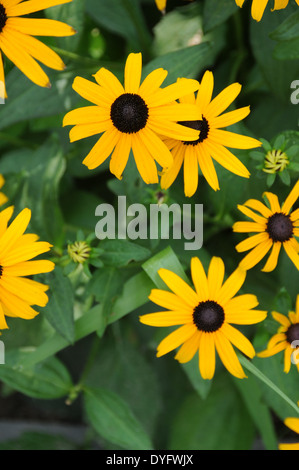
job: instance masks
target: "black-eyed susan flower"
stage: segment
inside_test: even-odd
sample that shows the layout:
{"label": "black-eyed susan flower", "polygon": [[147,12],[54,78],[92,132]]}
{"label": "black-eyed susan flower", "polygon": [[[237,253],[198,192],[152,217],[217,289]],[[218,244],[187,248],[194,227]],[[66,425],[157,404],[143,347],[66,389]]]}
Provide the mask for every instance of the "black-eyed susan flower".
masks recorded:
{"label": "black-eyed susan flower", "polygon": [[8,223],[13,213],[13,207],[9,207],[0,212],[0,329],[8,328],[5,317],[19,317],[25,319],[32,319],[39,313],[31,307],[36,305],[42,307],[46,305],[48,300],[46,293],[45,293],[49,286],[25,277],[37,274],[49,272],[54,269],[54,263],[48,260],[31,260],[35,257],[50,250],[51,245],[47,242],[37,241],[39,236],[29,233],[24,233],[29,223],[31,216],[31,211],[28,209],[23,209],[8,227]]}
{"label": "black-eyed susan flower", "polygon": [[74,125],[70,132],[70,138],[71,142],[94,135],[102,133],[101,137],[86,157],[83,162],[90,170],[100,166],[111,154],[110,165],[110,171],[121,180],[131,149],[139,172],[144,181],[148,183],[158,183],[158,174],[155,160],[163,167],[170,167],[173,162],[172,154],[161,139],[159,135],[188,140],[194,140],[198,133],[193,129],[177,124],[177,121],[188,119],[192,120],[198,119],[199,113],[197,107],[187,104],[178,104],[175,100],[199,88],[199,83],[195,80],[184,79],[179,83],[175,83],[164,88],[160,87],[169,72],[161,68],[152,71],[141,83],[142,63],[141,53],[130,53],[126,61],[124,76],[124,87],[112,72],[102,67],[94,76],[97,84],[80,77],[76,77],[73,84],[74,90],[94,105],[73,110],[66,114],[63,121],[63,125]]}
{"label": "black-eyed susan flower", "polygon": [[69,36],[75,34],[76,31],[70,26],[59,21],[43,18],[23,18],[23,16],[57,5],[69,2],[73,0],[0,0],[0,82],[2,85],[0,90],[1,98],[6,97],[4,70],[1,52],[5,55],[34,83],[42,87],[50,87],[49,79],[37,61],[55,70],[63,70],[65,66],[60,57],[51,49],[33,36]]}
{"label": "black-eyed susan flower", "polygon": [[271,313],[273,317],[280,325],[277,332],[269,341],[265,350],[258,353],[258,357],[264,358],[272,356],[284,350],[284,372],[287,373],[290,371],[291,363],[296,364],[299,373],[299,356],[298,352],[299,342],[299,294],[296,301],[296,311],[290,311],[287,316],[275,311]]}
{"label": "black-eyed susan flower", "polygon": [[266,312],[253,309],[259,304],[256,296],[251,294],[236,295],[244,283],[247,273],[238,267],[223,283],[225,271],[224,264],[221,258],[213,257],[210,263],[207,276],[200,260],[195,256],[191,261],[191,275],[195,290],[191,287],[176,274],[166,269],[161,269],[157,272],[172,292],[156,289],[152,290],[149,299],[158,305],[169,310],[144,315],[140,317],[140,321],[147,325],[159,327],[182,325],[162,340],[157,349],[157,357],[161,356],[180,347],[175,357],[180,363],[185,363],[191,360],[198,351],[199,355],[199,369],[203,379],[210,379],[214,376],[216,357],[216,349],[224,365],[231,374],[239,378],[244,378],[245,374],[234,349],[233,345],[250,358],[255,355],[255,351],[250,341],[237,329],[230,324],[255,324],[265,319]]}
{"label": "black-eyed susan flower", "polygon": [[[269,0],[252,0],[252,5],[251,12],[252,18],[256,20],[256,21],[260,21],[261,20],[268,3],[269,3]],[[274,0],[274,7],[272,11],[286,8],[289,2],[289,0]],[[245,0],[235,0],[237,5],[240,7],[244,6],[243,5]],[[298,5],[299,5],[299,0],[295,0]]]}
{"label": "black-eyed susan flower", "polygon": [[276,268],[280,251],[283,246],[287,254],[299,271],[299,244],[295,237],[299,237],[299,208],[291,212],[292,207],[297,201],[299,194],[299,179],[284,202],[281,207],[277,195],[270,192],[265,192],[264,195],[269,202],[270,208],[258,200],[252,199],[246,201],[244,205],[238,205],[238,209],[245,215],[253,220],[253,222],[240,221],[233,225],[233,232],[247,232],[256,234],[242,241],[236,247],[236,251],[241,252],[252,250],[240,261],[240,267],[246,270],[250,269],[261,261],[267,254],[273,248],[262,271],[268,272],[272,271]]}
{"label": "black-eyed susan flower", "polygon": [[161,179],[161,186],[163,190],[169,188],[176,178],[183,164],[184,166],[184,183],[185,195],[189,197],[194,194],[198,186],[198,165],[210,186],[215,190],[219,190],[218,177],[213,163],[213,159],[229,171],[243,177],[248,178],[250,173],[241,161],[226,147],[240,149],[249,149],[261,146],[261,142],[251,137],[244,136],[221,129],[231,125],[245,118],[250,112],[249,106],[222,114],[231,104],[239,94],[241,90],[241,85],[237,83],[230,85],[213,99],[214,79],[212,72],[206,71],[203,77],[196,97],[194,93],[181,98],[179,102],[191,105],[195,105],[202,116],[200,120],[191,122],[186,121],[180,123],[198,131],[197,138],[192,141],[186,141],[177,137],[164,140],[166,145],[173,152],[174,164],[167,172],[164,168]]}
{"label": "black-eyed susan flower", "polygon": [[[2,192],[0,192],[0,206],[4,205],[8,200],[8,197]],[[1,190],[5,183],[5,180],[2,174],[0,174],[0,188]]]}
{"label": "black-eyed susan flower", "polygon": [[[291,430],[298,434],[299,434],[299,418],[289,417],[284,420],[284,424]],[[299,450],[299,442],[297,443],[280,443],[279,446],[279,450]]]}

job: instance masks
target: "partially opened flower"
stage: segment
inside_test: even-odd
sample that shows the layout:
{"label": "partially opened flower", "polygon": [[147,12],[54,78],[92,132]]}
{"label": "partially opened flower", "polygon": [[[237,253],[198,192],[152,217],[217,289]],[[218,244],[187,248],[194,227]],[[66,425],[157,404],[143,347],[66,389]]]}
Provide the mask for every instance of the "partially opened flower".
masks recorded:
{"label": "partially opened flower", "polygon": [[299,179],[284,202],[281,207],[277,196],[270,192],[265,192],[264,195],[269,202],[270,208],[258,200],[252,199],[246,201],[244,205],[238,205],[238,209],[245,215],[253,220],[253,222],[247,222],[243,221],[237,222],[233,225],[233,231],[238,232],[252,232],[256,234],[239,243],[236,247],[237,251],[242,252],[251,250],[241,261],[240,266],[246,270],[250,269],[261,261],[267,254],[272,249],[267,261],[262,271],[268,272],[272,271],[276,268],[280,251],[283,246],[287,254],[299,271],[299,244],[295,237],[299,237],[299,208],[291,212],[292,207],[297,201],[299,194]]}
{"label": "partially opened flower", "polygon": [[182,325],[166,337],[158,346],[157,355],[159,357],[179,347],[175,357],[180,363],[185,363],[191,360],[198,351],[199,355],[199,368],[203,379],[210,379],[214,376],[216,359],[216,349],[224,365],[231,374],[239,378],[244,378],[245,374],[234,349],[232,344],[251,359],[256,353],[250,341],[237,329],[230,324],[242,325],[259,323],[266,318],[266,312],[254,309],[258,304],[256,296],[251,294],[236,295],[244,283],[246,276],[246,272],[238,268],[224,281],[225,268],[221,258],[213,257],[210,263],[207,276],[200,260],[195,256],[191,261],[191,273],[195,291],[176,274],[166,269],[161,269],[157,272],[172,292],[156,289],[152,290],[149,299],[158,305],[169,310],[144,315],[139,318],[142,323],[152,326],[161,327]]}
{"label": "partially opened flower", "polygon": [[269,341],[266,350],[257,353],[258,357],[264,358],[272,356],[284,350],[284,372],[287,373],[290,371],[291,363],[295,363],[299,372],[299,356],[298,352],[299,342],[299,294],[296,301],[296,312],[290,311],[287,316],[277,312],[271,312],[273,317],[280,325],[277,332]]}
{"label": "partially opened flower", "polygon": [[169,72],[161,68],[156,69],[147,75],[141,84],[142,62],[141,53],[131,53],[127,58],[124,75],[124,87],[115,75],[103,67],[94,76],[97,84],[80,77],[76,77],[72,87],[84,98],[93,103],[93,105],[73,110],[66,114],[63,121],[63,125],[74,125],[70,132],[70,141],[74,141],[98,134],[102,134],[83,162],[90,170],[100,166],[111,154],[110,170],[117,178],[121,179],[129,157],[131,149],[138,170],[145,183],[158,183],[158,174],[155,160],[163,167],[170,167],[173,162],[172,154],[161,139],[160,135],[181,139],[192,140],[197,136],[197,131],[178,124],[177,121],[188,119],[192,120],[199,119],[200,115],[196,107],[189,104],[178,104],[175,100],[198,89],[199,83],[195,80],[184,79],[179,83],[175,83],[164,88],[159,88]]}
{"label": "partially opened flower", "polygon": [[[4,205],[8,200],[8,197],[2,192],[0,192],[0,206]],[[1,190],[5,183],[5,180],[2,174],[0,174],[0,188]]]}
{"label": "partially opened flower", "polygon": [[57,70],[62,70],[66,67],[59,56],[51,49],[33,36],[69,36],[77,33],[72,27],[59,21],[43,18],[24,18],[21,16],[33,13],[54,6],[70,2],[71,0],[30,0],[26,1],[18,0],[0,0],[0,98],[6,97],[5,81],[3,64],[1,52],[5,55],[34,83],[42,87],[50,87],[49,78],[38,63],[38,61],[51,68]]}
{"label": "partially opened flower", "polygon": [[214,190],[219,190],[219,185],[213,159],[229,171],[240,176],[248,178],[250,173],[241,161],[226,147],[238,149],[249,149],[261,146],[261,142],[251,137],[241,135],[221,129],[238,122],[246,117],[250,112],[249,106],[238,109],[222,114],[238,96],[241,90],[241,84],[235,83],[229,86],[213,99],[214,79],[212,72],[206,71],[203,77],[197,96],[190,94],[181,98],[179,102],[191,105],[195,105],[202,116],[201,120],[180,122],[180,124],[198,131],[197,137],[192,141],[187,141],[178,137],[165,139],[165,143],[172,152],[174,160],[173,166],[168,170],[164,169],[161,179],[162,190],[170,187],[176,178],[183,164],[184,167],[184,183],[185,195],[189,197],[194,194],[198,186],[198,165],[205,179]]}
{"label": "partially opened flower", "polygon": [[[299,418],[289,417],[284,420],[284,424],[290,429],[296,433],[299,434]],[[279,450],[299,450],[299,442],[297,443],[284,443],[279,444]]]}
{"label": "partially opened flower", "polygon": [[31,217],[31,211],[28,209],[23,209],[8,227],[8,223],[13,213],[13,207],[9,207],[0,213],[0,329],[8,328],[6,321],[6,316],[28,319],[34,318],[39,313],[31,307],[35,305],[42,307],[46,305],[48,301],[48,297],[45,292],[48,288],[48,286],[34,280],[24,277],[37,274],[49,272],[55,268],[54,263],[48,260],[31,260],[35,257],[50,250],[51,245],[46,242],[38,241],[38,236],[30,233],[24,234]]}
{"label": "partially opened flower", "polygon": [[[252,0],[252,6],[251,10],[252,18],[258,21],[260,21],[261,20],[268,3],[269,3],[269,0]],[[286,8],[289,2],[289,0],[274,0],[274,7],[272,11]],[[235,0],[237,5],[241,7],[243,6],[245,0]],[[299,5],[299,0],[295,0],[298,5]]]}

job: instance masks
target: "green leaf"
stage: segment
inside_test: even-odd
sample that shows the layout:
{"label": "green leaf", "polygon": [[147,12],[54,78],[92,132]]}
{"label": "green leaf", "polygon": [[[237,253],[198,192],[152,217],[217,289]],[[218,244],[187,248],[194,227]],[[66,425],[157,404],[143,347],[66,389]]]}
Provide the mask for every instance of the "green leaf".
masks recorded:
{"label": "green leaf", "polygon": [[[144,304],[148,301],[148,296],[154,285],[148,276],[143,272],[132,277],[124,284],[122,293],[118,299],[112,307],[112,311],[108,323],[112,323]],[[102,304],[96,305],[75,321],[75,342],[97,331],[102,332],[107,323],[106,312],[103,313]],[[21,360],[22,367],[28,367],[40,362],[57,353],[68,346],[69,342],[59,334],[55,333],[29,354]]]}
{"label": "green leaf", "polygon": [[103,315],[103,320],[98,331],[100,337],[103,333],[105,328],[108,324],[109,320],[114,304],[121,293],[122,287],[126,279],[130,275],[124,270],[120,270],[114,266],[110,266],[102,269],[101,268],[94,273],[92,278],[86,288],[87,292],[94,295],[96,300],[101,304]]}
{"label": "green leaf", "polygon": [[[270,33],[281,24],[284,19],[288,17],[289,14],[288,9],[280,11],[278,15],[272,14],[269,8],[263,16],[262,27],[260,23],[253,21],[251,23],[250,37],[252,50],[256,61],[272,93],[284,101],[290,103],[290,85],[294,80],[298,78],[299,70],[299,63],[295,63],[291,60],[284,60],[283,68],[272,55],[276,44],[269,36]],[[292,49],[287,49],[291,52],[292,52]]]}
{"label": "green leaf", "polygon": [[289,172],[287,170],[283,170],[283,171],[278,173],[279,176],[282,182],[287,185],[290,186],[291,180]]}
{"label": "green leaf", "polygon": [[175,82],[179,77],[192,78],[197,78],[198,74],[210,64],[211,54],[211,45],[206,42],[201,44],[188,47],[168,53],[162,56],[157,57],[147,64],[143,69],[143,77],[159,67],[167,70],[168,74],[162,86],[165,86]]}
{"label": "green leaf", "polygon": [[204,30],[209,31],[219,25],[223,23],[239,9],[236,4],[230,0],[205,0],[203,17],[204,21]]}
{"label": "green leaf", "polygon": [[60,430],[57,431],[57,436],[50,433],[42,432],[39,430],[37,431],[26,431],[19,435],[15,438],[2,441],[0,444],[0,450],[23,450],[21,451],[30,450],[76,450],[81,447],[77,443],[72,441],[66,437],[60,435]]}
{"label": "green leaf", "polygon": [[175,9],[162,16],[160,20],[154,27],[154,38],[152,50],[153,50],[155,56],[160,56],[173,51],[188,47],[199,38],[204,41],[207,39],[203,39],[203,34],[201,13],[202,7],[196,2],[192,2],[179,9]]}
{"label": "green leaf", "polygon": [[181,366],[194,388],[202,399],[206,399],[210,391],[212,384],[212,380],[203,379],[199,371],[198,355],[195,355],[192,360],[184,364],[182,362]]}
{"label": "green leaf", "polygon": [[[129,406],[136,417],[142,424],[146,432],[150,435],[155,435],[156,431],[157,422],[160,422],[161,412],[164,412],[163,407],[163,393],[161,393],[161,385],[159,375],[157,372],[156,365],[152,360],[142,353],[140,346],[140,339],[137,339],[135,325],[130,321],[131,326],[128,328],[121,328],[117,325],[108,331],[113,334],[108,333],[99,341],[97,354],[94,359],[93,363],[84,379],[84,385],[95,388],[99,387],[107,389],[119,395]],[[148,406],[149,402],[151,407],[151,413],[148,412]],[[137,340],[132,341],[133,335]]]}
{"label": "green leaf", "polygon": [[299,37],[292,39],[278,43],[275,48],[273,54],[274,58],[276,59],[285,61],[286,60],[293,60],[298,59],[299,55]]}
{"label": "green leaf", "polygon": [[118,266],[118,267],[127,265],[133,261],[137,262],[148,258],[151,254],[150,250],[135,243],[130,242],[126,240],[104,240],[100,242],[100,248],[104,251],[101,255],[101,259],[105,265]]}
{"label": "green leaf", "polygon": [[169,448],[172,450],[190,450],[194,449],[199,450],[245,450],[251,449],[254,435],[254,429],[252,421],[248,413],[227,374],[218,377],[213,382],[213,386],[207,398],[203,400],[196,394],[188,395],[174,418],[171,431]]}
{"label": "green leaf", "polygon": [[297,388],[296,387],[298,377],[298,373],[296,367],[291,368],[291,370],[288,374],[284,374],[282,356],[277,355],[269,358],[259,358],[257,357],[250,361],[239,355],[239,359],[242,365],[249,371],[255,375],[260,381],[264,400],[278,415],[282,419],[284,419],[291,414],[299,415],[299,409],[295,402],[299,399],[296,393]]}
{"label": "green leaf", "polygon": [[[15,67],[11,70],[6,79],[6,85],[8,97],[5,101],[5,105],[2,105],[0,109],[0,129],[3,129],[13,124],[31,119],[56,115],[54,114],[64,113],[74,106],[78,99],[71,86],[73,75],[69,72],[47,72],[52,84],[51,89],[39,87],[33,83]],[[57,117],[57,123],[59,126],[62,122],[62,118]]]}
{"label": "green leaf", "polygon": [[138,308],[148,302],[148,297],[151,291],[155,286],[155,285],[145,272],[141,272],[132,277],[125,282],[121,295],[117,299],[114,305],[113,305],[111,314],[109,319],[109,323],[113,323],[127,314]]}
{"label": "green leaf", "polygon": [[158,271],[161,267],[172,271],[177,274],[183,279],[187,282],[189,282],[188,279],[180,262],[170,246],[164,250],[148,260],[141,266],[144,270],[152,280],[156,286],[160,289],[168,289],[164,282],[159,276]]}
{"label": "green leaf", "polygon": [[14,196],[14,202],[15,206],[21,209],[25,207],[33,208],[30,224],[30,227],[33,232],[37,233],[40,238],[57,246],[62,246],[64,242],[64,234],[62,228],[63,224],[63,220],[59,202],[59,188],[62,176],[64,175],[66,166],[62,150],[55,139],[50,138],[34,152],[21,150],[9,152],[3,156],[0,164],[1,172],[5,175],[18,175],[20,179],[17,193]]}
{"label": "green leaf", "polygon": [[273,39],[277,41],[286,41],[295,38],[299,36],[299,13],[297,10],[296,12],[286,18],[275,30],[271,32],[269,36]]}
{"label": "green leaf", "polygon": [[14,358],[14,362],[16,362],[17,366],[9,366],[10,359],[9,355],[5,356],[8,363],[0,366],[0,380],[1,380],[12,388],[30,397],[42,399],[56,399],[67,395],[73,385],[69,372],[62,363],[62,362],[55,357],[52,357],[30,368],[25,368],[21,365],[24,359],[31,352],[22,352],[20,358]]}
{"label": "green leaf", "polygon": [[144,450],[148,450],[153,448],[149,438],[136,418],[131,411],[126,402],[113,392],[102,388],[84,388],[84,402],[86,414],[89,422],[99,435],[112,443],[125,449]]}
{"label": "green leaf", "polygon": [[126,39],[132,49],[136,52],[144,51],[148,53],[151,43],[151,37],[148,31],[140,6],[140,2],[137,0],[101,0],[100,2],[97,0],[86,0],[86,11],[96,22],[104,28]]}
{"label": "green leaf", "polygon": [[76,35],[62,38],[57,38],[57,42],[60,47],[64,48],[69,51],[76,51],[84,30],[85,10],[85,0],[78,0],[62,5],[58,5],[51,8],[46,9],[45,12],[46,17],[56,20],[61,21],[71,26],[76,30]]}
{"label": "green leaf", "polygon": [[57,265],[53,271],[45,275],[44,280],[49,286],[49,300],[46,306],[44,307],[43,312],[49,322],[59,334],[63,336],[69,343],[73,343],[75,338],[74,321],[74,293],[72,285],[68,277],[64,276],[62,269]]}
{"label": "green leaf", "polygon": [[277,450],[277,439],[271,414],[267,405],[263,402],[261,389],[258,382],[257,382],[252,374],[249,374],[247,378],[243,380],[237,379],[233,379],[237,388],[239,391],[243,399],[247,409],[260,434],[263,441],[264,445],[267,450]]}

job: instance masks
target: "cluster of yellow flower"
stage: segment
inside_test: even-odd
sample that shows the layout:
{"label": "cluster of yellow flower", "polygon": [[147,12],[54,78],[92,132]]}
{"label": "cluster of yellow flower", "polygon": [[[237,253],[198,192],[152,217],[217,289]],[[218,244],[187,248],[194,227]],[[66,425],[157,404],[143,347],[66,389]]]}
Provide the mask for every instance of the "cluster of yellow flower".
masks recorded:
{"label": "cluster of yellow flower", "polygon": [[[251,137],[237,134],[223,129],[244,119],[250,112],[249,106],[224,113],[241,92],[241,84],[231,84],[213,98],[214,80],[212,72],[206,70],[200,83],[196,80],[181,78],[169,86],[161,87],[168,73],[162,68],[151,71],[141,83],[142,65],[142,53],[130,53],[127,59],[124,71],[124,86],[108,69],[102,68],[94,75],[95,82],[76,76],[72,88],[92,105],[69,111],[63,119],[63,126],[71,125],[70,136],[71,142],[94,135],[103,134],[82,162],[90,169],[98,167],[110,156],[110,172],[121,179],[131,151],[142,179],[148,184],[158,183],[159,175],[155,161],[162,167],[160,184],[162,189],[169,188],[178,176],[180,169],[184,165],[184,187],[187,198],[195,194],[198,186],[198,165],[208,183],[215,191],[220,189],[213,159],[229,171],[242,177],[250,178],[249,172],[243,164],[227,147],[234,149],[250,149],[261,146],[261,142]],[[195,290],[171,271],[161,269],[158,273],[172,292],[154,289],[149,300],[168,310],[145,315],[140,318],[141,323],[154,326],[181,326],[165,338],[158,346],[158,357],[180,347],[175,357],[182,363],[189,361],[199,352],[199,368],[203,378],[211,380],[215,371],[216,351],[229,372],[239,378],[246,377],[233,346],[250,358],[256,354],[249,340],[230,324],[254,324],[265,320],[267,312],[253,309],[259,304],[256,296],[251,294],[236,295],[244,283],[247,272],[272,250],[262,271],[274,271],[282,246],[299,271],[299,209],[291,211],[299,196],[299,180],[281,206],[275,194],[265,192],[270,207],[252,198],[237,208],[254,222],[236,222],[233,227],[234,232],[256,233],[237,245],[236,250],[241,252],[250,250],[233,273],[224,282],[225,268],[221,258],[212,257],[207,275],[200,260],[195,256],[191,262],[191,274]],[[8,207],[0,213],[0,329],[7,328],[5,316],[32,318],[37,314],[32,305],[44,306],[49,298],[45,293],[48,287],[23,276],[52,271],[55,267],[51,261],[42,260],[31,261],[34,257],[50,250],[50,243],[37,241],[35,234],[24,234],[30,220],[30,209],[24,209],[8,227],[14,207]],[[25,18],[21,16],[73,0],[0,0],[0,50],[31,80],[39,86],[49,87],[49,79],[36,60],[54,69],[62,70],[64,65],[59,56],[31,35],[67,36],[76,33],[73,28],[61,22],[48,19]],[[285,372],[289,371],[291,363],[291,343],[299,338],[299,295],[295,312],[290,312],[288,318],[276,312],[272,315],[281,325],[277,334],[271,339],[265,352],[260,353],[261,358],[285,350]],[[252,17],[260,21],[269,0],[252,0]],[[289,0],[275,0],[275,9],[285,8]],[[0,81],[5,82],[2,59],[0,51]],[[165,9],[166,1],[156,1],[159,9]],[[291,421],[289,426],[298,431],[298,424]],[[6,202],[5,196],[0,193],[0,202]],[[245,0],[236,0],[237,5],[242,6]],[[2,97],[7,97],[4,85]]]}

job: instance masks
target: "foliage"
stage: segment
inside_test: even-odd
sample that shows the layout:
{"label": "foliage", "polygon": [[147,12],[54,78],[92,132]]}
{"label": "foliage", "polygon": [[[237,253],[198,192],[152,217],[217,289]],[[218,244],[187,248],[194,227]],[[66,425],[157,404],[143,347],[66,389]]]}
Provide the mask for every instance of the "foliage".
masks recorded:
{"label": "foliage", "polygon": [[[276,449],[280,438],[287,434],[282,422],[287,416],[296,416],[299,377],[296,368],[285,375],[281,353],[269,359],[255,358],[251,363],[243,362],[248,378],[241,381],[230,376],[219,362],[213,381],[204,381],[199,375],[197,358],[184,366],[176,362],[171,355],[157,359],[154,350],[166,333],[140,324],[138,315],[154,311],[147,298],[152,288],[162,286],[156,271],[163,266],[188,279],[191,256],[198,256],[206,267],[213,255],[222,257],[229,272],[233,271],[241,259],[234,246],[243,238],[232,232],[232,224],[240,218],[236,206],[251,198],[260,198],[269,187],[283,201],[298,178],[299,148],[298,114],[299,104],[292,103],[293,83],[299,79],[299,33],[298,8],[293,1],[283,10],[272,12],[268,8],[259,24],[252,19],[247,5],[239,9],[232,0],[200,0],[192,2],[168,0],[166,15],[161,15],[153,0],[75,0],[70,4],[53,7],[44,13],[49,17],[67,22],[77,29],[77,36],[48,41],[68,65],[65,71],[49,73],[52,89],[40,89],[7,61],[5,70],[8,98],[0,110],[0,171],[6,180],[3,190],[18,212],[26,206],[32,210],[31,231],[53,244],[51,255],[57,266],[52,273],[35,277],[49,285],[49,303],[33,321],[8,318],[9,329],[2,332],[1,338],[5,345],[5,364],[0,366],[3,400],[18,393],[31,398],[37,409],[42,410],[57,406],[57,418],[85,424],[94,441],[103,449],[252,449],[259,439],[263,448]],[[243,85],[236,107],[251,105],[251,112],[244,124],[235,125],[232,130],[264,140],[263,150],[255,152],[243,150],[234,151],[252,173],[248,180],[235,175],[216,164],[221,190],[214,193],[201,175],[197,192],[190,200],[184,197],[182,175],[163,196],[167,202],[202,204],[204,212],[203,247],[195,253],[184,249],[184,240],[169,239],[143,240],[98,240],[95,235],[95,209],[101,202],[117,206],[117,196],[126,196],[127,204],[140,203],[146,206],[157,202],[158,186],[144,185],[132,161],[127,167],[121,182],[110,174],[106,163],[91,172],[81,163],[97,136],[70,144],[67,128],[62,127],[62,116],[82,103],[72,88],[73,79],[78,75],[89,79],[101,67],[106,67],[122,80],[124,63],[129,52],[143,52],[144,75],[160,66],[168,70],[165,86],[182,77],[201,79],[205,70],[213,70],[217,93],[236,80]],[[243,291],[257,295],[260,308],[267,311],[276,310],[285,314],[294,307],[298,290],[298,271],[284,254],[274,273],[261,273],[259,264],[249,272]],[[281,141],[293,164],[282,177],[271,178],[261,169],[267,146],[275,148]],[[260,327],[247,327],[243,330],[259,351],[263,348],[277,327],[270,314]],[[5,443],[6,448],[60,448],[61,440],[41,434],[37,440],[23,437],[20,442]],[[77,264],[68,255],[68,246],[76,241],[85,241],[91,249],[89,259]],[[63,448],[79,448],[66,440]]]}

